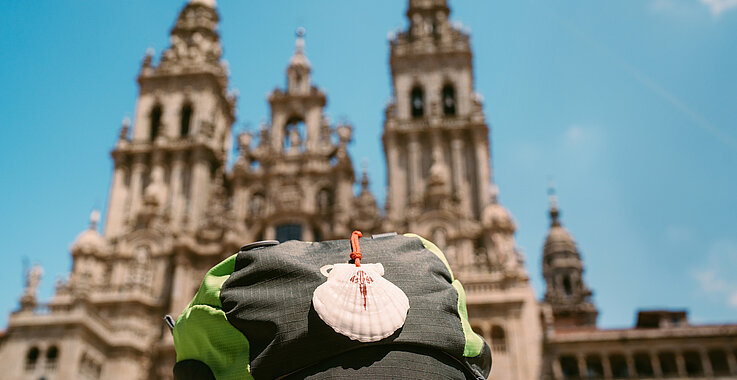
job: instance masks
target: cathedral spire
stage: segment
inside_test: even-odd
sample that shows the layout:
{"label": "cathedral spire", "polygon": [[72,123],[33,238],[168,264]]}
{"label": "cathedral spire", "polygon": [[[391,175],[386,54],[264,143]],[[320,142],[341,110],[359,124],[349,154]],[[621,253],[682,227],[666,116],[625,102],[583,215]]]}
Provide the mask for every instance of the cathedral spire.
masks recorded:
{"label": "cathedral spire", "polygon": [[305,94],[309,92],[311,85],[310,75],[311,69],[310,63],[305,54],[305,41],[304,37],[306,33],[304,27],[299,27],[296,31],[295,50],[293,55],[290,60],[287,70],[287,78],[288,82],[287,91],[290,93],[296,93]]}
{"label": "cathedral spire", "polygon": [[558,203],[557,196],[555,192],[555,188],[551,185],[548,191],[549,201],[549,212],[551,220],[551,227],[560,226],[559,215]]}
{"label": "cathedral spire", "polygon": [[97,230],[97,226],[99,222],[100,218],[100,211],[96,209],[93,209],[90,214],[89,221],[89,229],[92,230]]}
{"label": "cathedral spire", "polygon": [[559,327],[595,327],[598,312],[591,300],[592,292],[586,285],[583,278],[584,267],[580,254],[572,237],[566,229],[561,225],[557,197],[552,187],[548,191],[549,195],[551,226],[543,248],[543,276],[546,282],[546,289],[544,301],[551,306],[553,312],[554,324]]}
{"label": "cathedral spire", "polygon": [[[182,72],[210,72],[216,75],[224,87],[227,81],[227,65],[221,61],[222,49],[217,29],[219,18],[215,5],[215,0],[190,0],[188,4],[182,9],[170,33],[170,40],[171,46],[165,50],[162,56],[160,65],[155,69],[155,73],[160,73],[166,75]],[[144,66],[150,65],[150,57],[144,60]]]}

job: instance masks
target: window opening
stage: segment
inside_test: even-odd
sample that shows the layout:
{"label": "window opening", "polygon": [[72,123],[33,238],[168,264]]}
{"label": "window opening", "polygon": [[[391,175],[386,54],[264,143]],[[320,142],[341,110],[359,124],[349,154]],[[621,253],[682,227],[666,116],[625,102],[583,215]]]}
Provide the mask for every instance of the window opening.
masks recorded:
{"label": "window opening", "polygon": [[411,91],[411,113],[412,117],[417,118],[424,116],[424,95],[423,90],[419,87],[414,87]]}
{"label": "window opening", "polygon": [[190,103],[186,103],[183,107],[181,113],[180,137],[184,137],[188,136],[190,129],[191,122],[193,111],[192,105]]}
{"label": "window opening", "polygon": [[161,124],[162,110],[161,106],[157,104],[153,108],[150,115],[150,140],[153,141],[158,137]]}
{"label": "window opening", "polygon": [[448,84],[443,87],[442,92],[443,111],[446,116],[452,116],[456,114],[456,108],[455,91],[453,85]]}
{"label": "window opening", "polygon": [[276,238],[280,243],[285,242],[291,240],[301,240],[302,236],[302,226],[298,224],[284,224],[276,227]]}

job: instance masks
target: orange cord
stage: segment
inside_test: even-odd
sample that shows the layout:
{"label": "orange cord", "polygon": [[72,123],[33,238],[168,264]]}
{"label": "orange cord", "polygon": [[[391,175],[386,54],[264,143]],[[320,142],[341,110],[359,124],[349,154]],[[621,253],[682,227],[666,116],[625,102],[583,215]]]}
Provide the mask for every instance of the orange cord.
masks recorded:
{"label": "orange cord", "polygon": [[360,267],[360,262],[362,255],[360,251],[359,238],[363,236],[360,231],[357,230],[352,232],[350,239],[351,245],[351,251],[350,258],[354,260],[356,267]]}

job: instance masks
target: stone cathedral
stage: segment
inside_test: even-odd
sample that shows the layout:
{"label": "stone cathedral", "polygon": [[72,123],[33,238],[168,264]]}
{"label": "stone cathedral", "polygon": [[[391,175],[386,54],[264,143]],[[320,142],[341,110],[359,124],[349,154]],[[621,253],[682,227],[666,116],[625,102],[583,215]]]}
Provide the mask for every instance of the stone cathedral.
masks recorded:
{"label": "stone cathedral", "polygon": [[[610,330],[596,328],[597,311],[583,277],[583,259],[570,233],[563,227],[555,195],[551,193],[551,226],[543,248],[544,299],[536,300],[514,238],[515,224],[509,212],[498,202],[491,164],[489,130],[473,80],[472,53],[469,34],[450,23],[448,0],[408,0],[408,27],[390,39],[390,64],[393,89],[391,102],[386,106],[382,140],[388,169],[386,209],[381,211],[369,189],[367,173],[356,174],[347,147],[352,137],[353,125],[332,122],[323,114],[328,96],[312,83],[303,30],[298,30],[294,52],[286,67],[286,88],[276,88],[267,96],[272,116],[255,132],[232,135],[237,97],[228,91],[229,80],[217,29],[219,18],[214,0],[190,0],[182,9],[171,30],[170,45],[156,60],[152,51],[144,56],[138,77],[139,91],[134,119],[124,121],[112,153],[114,170],[103,233],[98,233],[99,212],[92,213],[89,226],[72,244],[73,269],[67,280],[57,282],[54,297],[47,302],[38,301],[35,293],[43,271],[38,266],[29,270],[19,309],[10,316],[8,329],[0,335],[0,369],[6,379],[171,379],[175,355],[172,337],[161,318],[168,313],[176,318],[189,302],[207,270],[246,243],[265,239],[314,241],[347,238],[354,228],[366,233],[413,232],[433,240],[446,253],[454,272],[466,287],[470,324],[493,348],[492,378],[503,380],[606,378],[737,378],[737,325],[690,325],[684,310],[641,310],[634,328]],[[231,168],[226,164],[233,143],[237,144],[237,157]],[[356,181],[362,185],[357,195],[353,190]]]}

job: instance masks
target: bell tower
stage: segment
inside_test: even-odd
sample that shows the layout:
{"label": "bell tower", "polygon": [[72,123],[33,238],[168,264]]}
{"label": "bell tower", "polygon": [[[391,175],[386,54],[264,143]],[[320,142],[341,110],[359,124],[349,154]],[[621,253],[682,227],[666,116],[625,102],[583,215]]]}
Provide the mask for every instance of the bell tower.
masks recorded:
{"label": "bell tower", "polygon": [[[353,127],[344,121],[333,126],[323,110],[327,102],[326,94],[311,83],[311,65],[305,54],[305,30],[298,27],[294,53],[286,70],[286,88],[275,88],[268,97],[271,113],[270,122],[262,124],[257,136],[249,132],[238,135],[239,154],[233,170],[235,220],[244,221],[240,234],[247,242],[267,239],[315,241],[342,238],[350,234],[349,227],[358,216],[355,205],[361,205],[361,211],[368,207],[364,195],[362,204],[353,194],[354,172],[347,146],[351,139]],[[378,211],[360,214],[370,215],[370,227],[378,224]],[[372,210],[377,211],[374,201]]]}
{"label": "bell tower", "polygon": [[494,360],[494,377],[507,379],[534,379],[539,374],[541,330],[538,307],[524,267],[522,254],[516,247],[514,236],[516,226],[508,210],[499,203],[498,190],[492,179],[489,130],[482,108],[481,96],[474,91],[472,53],[469,34],[457,23],[451,23],[447,0],[409,0],[407,10],[408,28],[390,36],[390,64],[393,88],[392,100],[385,109],[383,141],[388,173],[385,231],[415,232],[432,240],[444,251],[455,276],[462,281],[466,290],[470,322],[475,331],[491,343]]}
{"label": "bell tower", "polygon": [[598,312],[591,299],[592,293],[583,280],[583,262],[573,239],[566,229],[562,226],[556,197],[554,190],[550,189],[550,210],[551,226],[544,245],[542,266],[546,287],[544,302],[549,305],[552,310],[552,323],[555,328],[595,327]]}
{"label": "bell tower", "polygon": [[190,231],[200,226],[215,174],[222,171],[231,144],[230,128],[234,121],[235,96],[227,92],[228,79],[226,63],[221,60],[222,50],[217,29],[219,17],[212,0],[192,0],[181,11],[170,34],[170,47],[163,52],[159,64],[155,65],[153,50],[146,52],[138,78],[139,94],[132,124],[124,120],[119,139],[112,153],[115,167],[104,234],[105,238],[114,238],[133,230],[159,224],[177,231]]}

